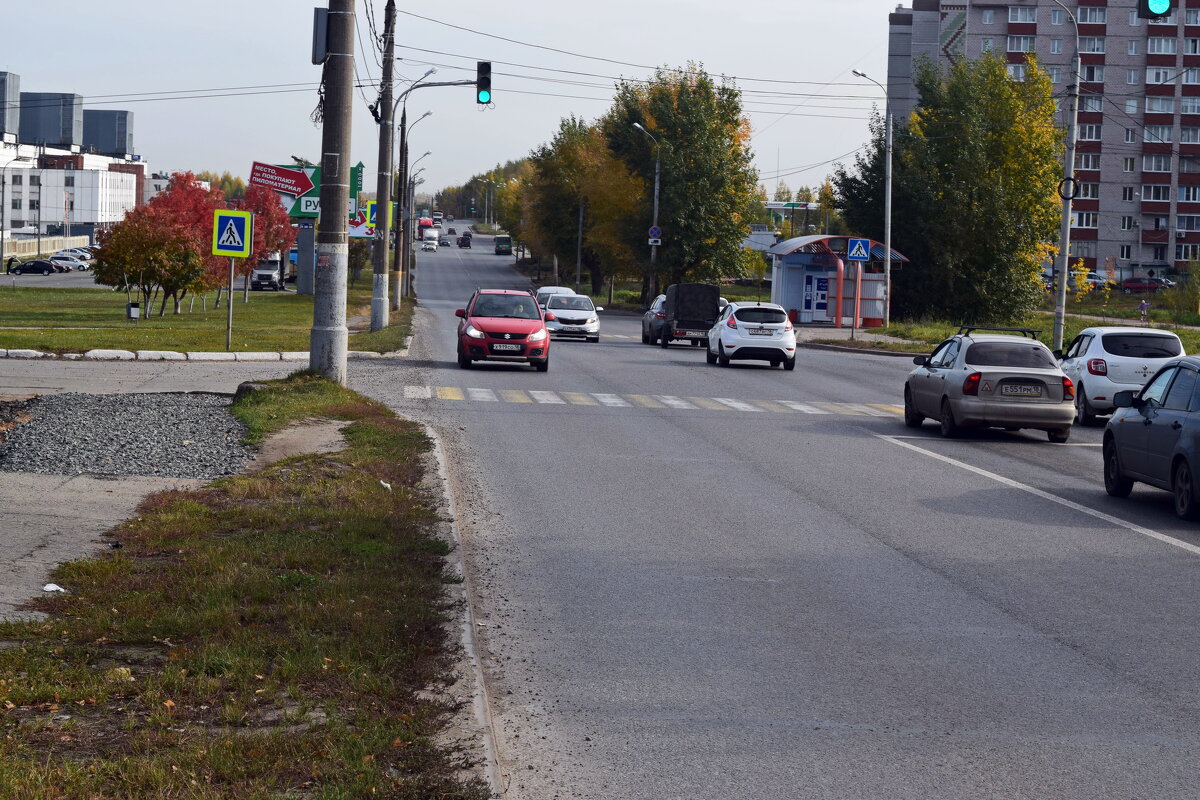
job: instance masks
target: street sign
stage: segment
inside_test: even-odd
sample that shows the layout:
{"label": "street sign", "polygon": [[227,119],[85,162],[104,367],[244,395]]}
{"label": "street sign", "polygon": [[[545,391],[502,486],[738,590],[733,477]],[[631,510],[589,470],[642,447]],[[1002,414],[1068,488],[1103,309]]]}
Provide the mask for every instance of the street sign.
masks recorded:
{"label": "street sign", "polygon": [[310,175],[302,168],[294,168],[267,164],[260,162],[253,162],[249,179],[249,183],[263,186],[294,197],[300,197],[312,191],[315,187]]}
{"label": "street sign", "polygon": [[250,256],[252,242],[252,211],[214,210],[212,249],[213,255],[243,258]]}
{"label": "street sign", "polygon": [[648,235],[651,239],[660,239],[662,236],[662,230],[660,226],[655,225],[649,228]]}
{"label": "street sign", "polygon": [[870,261],[870,240],[861,238],[849,238],[847,241],[847,260],[854,261]]}
{"label": "street sign", "polygon": [[[313,185],[312,189],[300,196],[292,196],[281,191],[281,200],[290,217],[315,218],[320,214],[321,167],[316,165],[297,168],[305,173]],[[348,216],[353,217],[357,212],[357,196],[361,192],[363,167],[361,163],[351,168],[351,189]]]}
{"label": "street sign", "polygon": [[657,246],[661,245],[661,239],[657,238],[650,238],[647,243],[652,246]]}
{"label": "street sign", "polygon": [[820,204],[813,202],[793,202],[769,201],[764,204],[767,209],[802,210],[816,210],[820,208]]}

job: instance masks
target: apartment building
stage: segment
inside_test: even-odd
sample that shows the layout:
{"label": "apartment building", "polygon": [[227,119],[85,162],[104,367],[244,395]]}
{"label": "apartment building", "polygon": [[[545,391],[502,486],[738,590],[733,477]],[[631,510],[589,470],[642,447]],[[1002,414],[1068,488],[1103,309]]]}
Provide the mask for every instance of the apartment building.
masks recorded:
{"label": "apartment building", "polygon": [[1178,13],[1158,21],[1138,19],[1133,0],[1063,0],[1078,24],[1053,0],[998,0],[948,3],[935,0],[914,0],[912,9],[899,8],[889,17],[889,67],[896,70],[895,81],[889,74],[889,92],[898,116],[908,115],[916,101],[910,78],[916,57],[933,52],[942,62],[956,58],[977,58],[988,51],[1003,57],[1014,80],[1025,77],[1029,52],[1049,74],[1060,99],[1060,123],[1065,123],[1067,86],[1071,82],[1077,30],[1081,65],[1076,174],[1080,194],[1073,204],[1071,255],[1083,259],[1089,269],[1113,269],[1120,276],[1186,271],[1188,262],[1200,260],[1200,0],[1180,0]]}

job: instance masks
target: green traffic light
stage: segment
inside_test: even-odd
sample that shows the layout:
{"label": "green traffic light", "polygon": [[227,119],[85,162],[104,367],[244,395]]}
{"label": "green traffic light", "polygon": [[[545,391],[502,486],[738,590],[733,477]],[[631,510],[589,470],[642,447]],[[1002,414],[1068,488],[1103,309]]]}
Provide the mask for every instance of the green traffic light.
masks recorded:
{"label": "green traffic light", "polygon": [[1171,0],[1148,0],[1148,7],[1151,13],[1158,15],[1165,15],[1171,10]]}
{"label": "green traffic light", "polygon": [[477,102],[482,103],[490,103],[491,95],[489,90],[482,89],[477,92]]}

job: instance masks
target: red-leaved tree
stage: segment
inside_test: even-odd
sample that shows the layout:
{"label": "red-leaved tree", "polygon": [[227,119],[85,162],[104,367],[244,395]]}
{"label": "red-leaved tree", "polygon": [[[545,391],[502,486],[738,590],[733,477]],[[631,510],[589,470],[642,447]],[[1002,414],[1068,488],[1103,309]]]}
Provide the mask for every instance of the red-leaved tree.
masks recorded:
{"label": "red-leaved tree", "polygon": [[245,197],[230,203],[231,207],[254,212],[251,256],[243,260],[238,272],[244,276],[244,288],[248,289],[249,275],[254,267],[274,254],[279,252],[282,265],[296,238],[296,231],[292,226],[290,218],[280,201],[279,196],[274,190],[251,183],[247,188]]}

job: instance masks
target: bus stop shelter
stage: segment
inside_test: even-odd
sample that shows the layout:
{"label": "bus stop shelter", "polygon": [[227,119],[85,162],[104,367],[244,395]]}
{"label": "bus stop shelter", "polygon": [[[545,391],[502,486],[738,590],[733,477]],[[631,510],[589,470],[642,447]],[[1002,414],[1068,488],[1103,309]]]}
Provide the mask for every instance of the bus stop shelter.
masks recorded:
{"label": "bus stop shelter", "polygon": [[[772,257],[772,301],[782,306],[794,323],[858,327],[879,327],[885,318],[884,264],[885,252],[883,243],[865,238],[819,234],[797,237],[779,242],[767,251]],[[849,260],[851,241],[867,243],[867,261]],[[898,269],[909,260],[895,249],[891,250],[892,270]]]}

